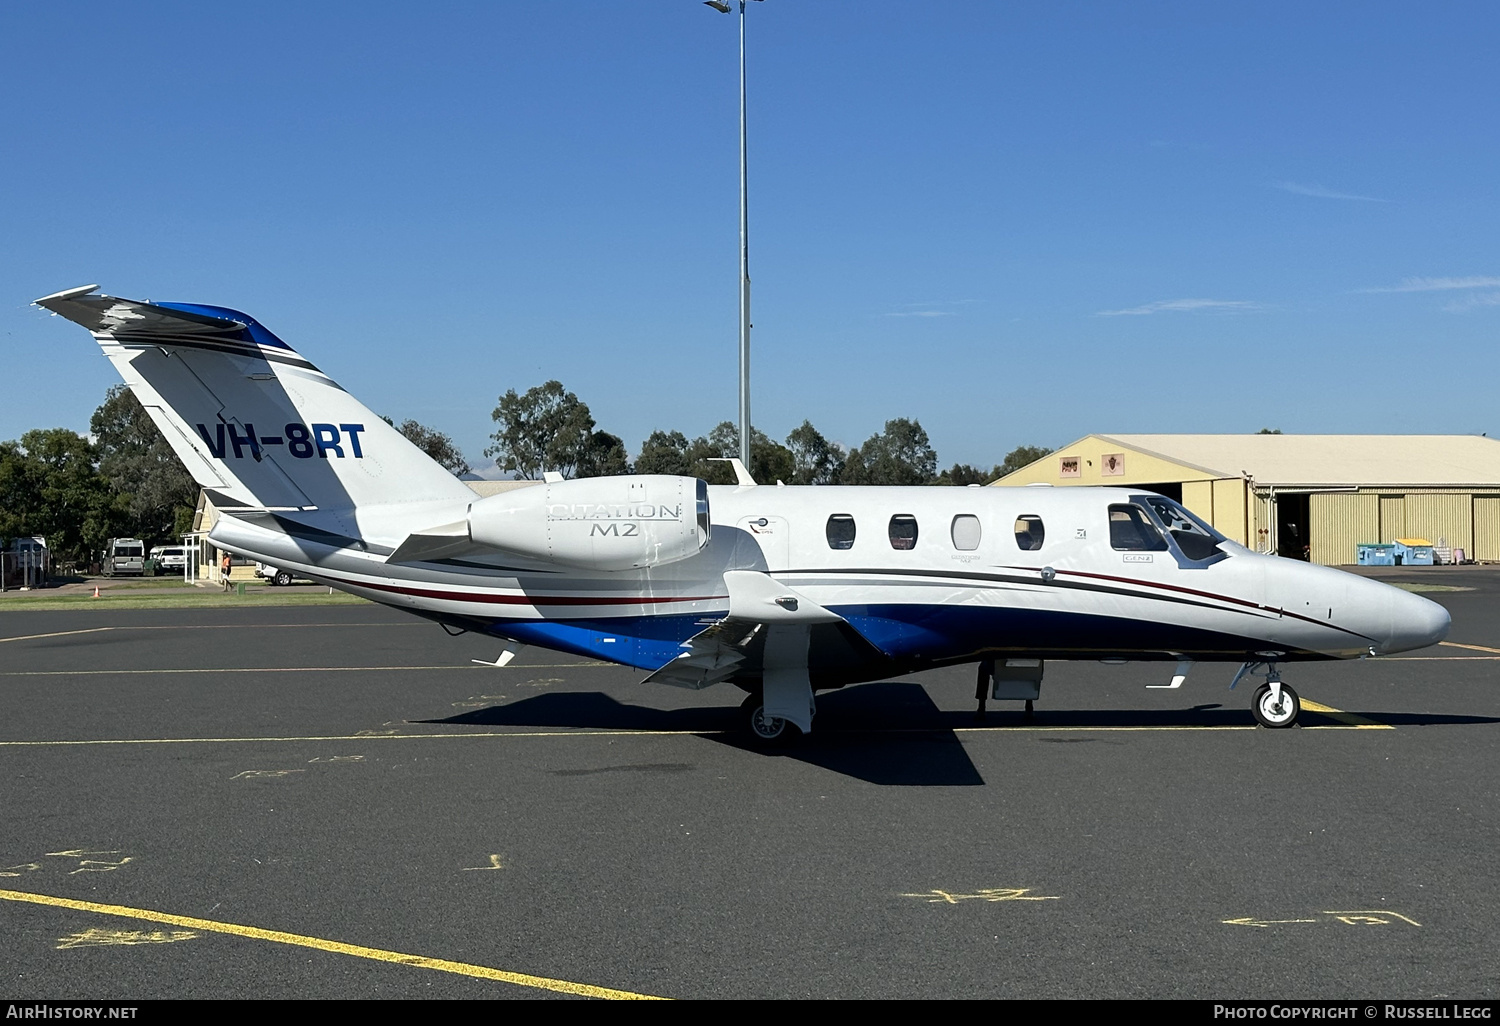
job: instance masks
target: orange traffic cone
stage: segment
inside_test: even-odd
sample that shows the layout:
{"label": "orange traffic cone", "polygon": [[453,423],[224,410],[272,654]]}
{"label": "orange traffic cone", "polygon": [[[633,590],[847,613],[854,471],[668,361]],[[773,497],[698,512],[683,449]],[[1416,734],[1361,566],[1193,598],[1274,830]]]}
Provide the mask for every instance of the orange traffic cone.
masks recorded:
{"label": "orange traffic cone", "polygon": [[92,597],[96,599],[101,598],[100,590],[98,586],[96,586],[93,593]]}

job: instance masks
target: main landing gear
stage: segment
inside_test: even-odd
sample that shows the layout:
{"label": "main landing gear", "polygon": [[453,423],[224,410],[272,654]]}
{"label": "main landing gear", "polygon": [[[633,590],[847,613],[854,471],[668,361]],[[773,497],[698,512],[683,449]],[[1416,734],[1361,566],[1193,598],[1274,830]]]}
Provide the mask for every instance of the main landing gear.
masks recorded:
{"label": "main landing gear", "polygon": [[765,716],[763,696],[758,691],[749,695],[740,706],[741,719],[751,738],[758,745],[769,748],[785,747],[795,743],[803,736],[802,731],[789,719]]}
{"label": "main landing gear", "polygon": [[1251,706],[1252,715],[1260,725],[1269,728],[1286,728],[1294,725],[1300,713],[1300,700],[1296,692],[1289,686],[1282,683],[1275,660],[1261,662],[1248,662],[1243,665],[1231,684],[1231,689],[1246,676],[1265,676],[1265,681],[1255,691]]}

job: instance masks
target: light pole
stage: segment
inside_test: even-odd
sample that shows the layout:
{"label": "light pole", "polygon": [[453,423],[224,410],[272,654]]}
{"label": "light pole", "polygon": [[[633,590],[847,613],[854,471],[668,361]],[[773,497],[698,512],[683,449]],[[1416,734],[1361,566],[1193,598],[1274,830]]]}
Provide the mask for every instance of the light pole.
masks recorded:
{"label": "light pole", "polygon": [[[740,459],[748,471],[751,461],[751,427],[749,382],[750,364],[750,282],[748,264],[748,220],[745,29],[745,12],[747,0],[737,0],[740,14],[740,302],[740,366],[739,415]],[[723,13],[730,13],[732,9],[729,0],[704,0],[705,4]]]}

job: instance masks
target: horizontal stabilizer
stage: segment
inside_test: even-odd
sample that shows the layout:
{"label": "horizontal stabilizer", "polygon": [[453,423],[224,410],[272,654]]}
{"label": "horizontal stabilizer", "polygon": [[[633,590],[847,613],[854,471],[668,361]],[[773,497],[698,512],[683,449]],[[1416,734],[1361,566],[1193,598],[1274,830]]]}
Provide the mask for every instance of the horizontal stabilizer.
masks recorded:
{"label": "horizontal stabilizer", "polygon": [[473,552],[484,551],[484,547],[475,545],[470,539],[467,519],[409,535],[386,560],[388,564],[417,563],[452,558]]}
{"label": "horizontal stabilizer", "polygon": [[292,348],[247,314],[221,307],[193,304],[134,301],[95,293],[97,286],[86,286],[64,291],[36,300],[36,304],[80,325],[94,333],[109,335],[120,340],[202,343],[219,343],[228,351],[268,348],[291,355]]}

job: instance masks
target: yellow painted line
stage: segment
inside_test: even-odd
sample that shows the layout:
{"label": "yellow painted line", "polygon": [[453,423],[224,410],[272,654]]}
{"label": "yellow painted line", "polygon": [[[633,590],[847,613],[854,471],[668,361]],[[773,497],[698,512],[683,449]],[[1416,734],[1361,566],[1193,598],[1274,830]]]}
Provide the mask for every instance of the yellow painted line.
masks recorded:
{"label": "yellow painted line", "polygon": [[102,914],[303,947],[362,958],[435,970],[583,997],[614,999],[659,999],[649,995],[491,968],[482,966],[356,945],[285,932],[129,907],[63,898],[37,893],[0,890],[0,899]]}
{"label": "yellow painted line", "polygon": [[720,731],[652,730],[579,730],[575,731],[538,731],[402,734],[363,734],[316,736],[185,738],[0,741],[0,748],[21,747],[137,745],[170,744],[269,743],[348,741],[366,742],[385,741],[493,738],[586,737],[681,736],[700,736],[724,733]]}
{"label": "yellow painted line", "polygon": [[1379,724],[1359,715],[1345,712],[1323,704],[1306,699],[1301,699],[1301,707],[1305,710],[1325,715],[1341,723],[1366,729],[1384,729],[1391,730],[1396,729],[1388,724]]}
{"label": "yellow painted line", "polygon": [[0,638],[0,643],[73,635],[115,630],[115,627],[100,627],[95,628],[37,634],[26,636]]}
{"label": "yellow painted line", "polygon": [[[390,666],[266,667],[236,668],[176,668],[52,671],[0,671],[0,677],[52,677],[189,674],[377,672],[408,671],[459,670],[471,671],[497,668],[492,665],[456,664],[438,665]],[[555,664],[512,664],[500,669],[509,670],[540,668],[609,667],[620,665],[606,662]]]}
{"label": "yellow painted line", "polygon": [[1486,652],[1500,654],[1500,648],[1489,647],[1469,644],[1464,644],[1444,641],[1437,644],[1442,647],[1453,647]]}
{"label": "yellow painted line", "polygon": [[[994,732],[999,733],[1034,732],[1177,732],[1204,731],[1252,731],[1261,729],[1254,725],[1144,725],[1140,726],[1057,726],[1053,727],[1027,726],[1009,726],[953,728],[954,733]],[[1362,724],[1352,724],[1336,726],[1322,725],[1299,728],[1307,730],[1394,729],[1390,726],[1368,723]],[[1302,703],[1305,709],[1309,705],[1305,700]]]}
{"label": "yellow painted line", "polygon": [[[515,738],[719,737],[733,731],[718,730],[643,730],[572,730],[400,734],[373,733],[342,735],[243,737],[45,740],[31,741],[0,741],[0,748],[33,747],[157,745],[184,744],[265,744],[349,741],[359,742]],[[1241,725],[1039,726],[1003,726],[832,731],[823,731],[820,736],[866,734],[930,734],[948,731],[955,734],[987,733],[1001,735],[1022,732],[1059,732],[1082,733],[1230,731],[1255,731],[1257,725]],[[1392,726],[1365,721],[1338,725],[1319,725],[1300,728],[1307,730],[1395,730]],[[1348,721],[1363,719],[1352,714],[1341,714]],[[1303,699],[1303,707],[1321,713],[1326,706],[1315,710]]]}

